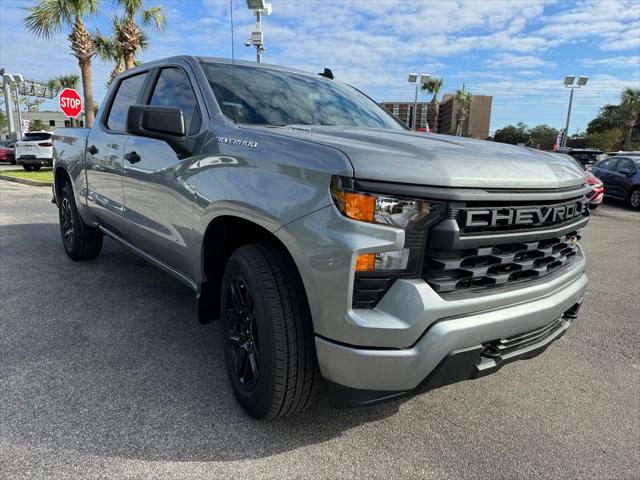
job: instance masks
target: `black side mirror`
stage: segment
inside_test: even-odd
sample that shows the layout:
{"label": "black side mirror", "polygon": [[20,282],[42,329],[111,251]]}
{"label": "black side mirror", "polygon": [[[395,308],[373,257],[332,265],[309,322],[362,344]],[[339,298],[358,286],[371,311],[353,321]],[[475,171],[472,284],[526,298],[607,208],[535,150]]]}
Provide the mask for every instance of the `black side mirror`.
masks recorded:
{"label": "black side mirror", "polygon": [[126,132],[129,134],[166,141],[179,155],[190,154],[192,144],[185,138],[186,132],[182,109],[175,107],[165,107],[145,105],[133,105],[129,107],[126,122]]}
{"label": "black side mirror", "polygon": [[625,176],[630,176],[631,171],[628,169],[626,168],[624,168],[620,170],[617,172]]}

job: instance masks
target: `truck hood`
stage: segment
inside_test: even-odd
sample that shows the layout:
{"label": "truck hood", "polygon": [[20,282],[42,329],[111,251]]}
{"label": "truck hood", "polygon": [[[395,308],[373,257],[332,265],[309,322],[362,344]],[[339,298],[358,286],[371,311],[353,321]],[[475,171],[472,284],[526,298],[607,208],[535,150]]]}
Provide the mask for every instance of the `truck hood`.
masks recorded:
{"label": "truck hood", "polygon": [[294,136],[333,147],[345,153],[353,165],[356,178],[436,186],[496,188],[560,188],[583,185],[585,181],[585,173],[576,162],[564,155],[494,142],[444,135],[354,127],[288,126],[277,130],[282,134]]}

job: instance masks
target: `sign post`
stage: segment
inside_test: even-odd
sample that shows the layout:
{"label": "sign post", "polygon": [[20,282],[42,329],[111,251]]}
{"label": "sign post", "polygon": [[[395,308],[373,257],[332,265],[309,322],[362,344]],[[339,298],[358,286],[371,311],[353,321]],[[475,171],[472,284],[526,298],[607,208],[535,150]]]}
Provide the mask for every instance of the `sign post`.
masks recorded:
{"label": "sign post", "polygon": [[[82,100],[80,96],[76,90],[68,88],[64,88],[59,95],[59,106],[62,111],[67,117],[74,118],[78,117],[82,110]],[[73,121],[72,124],[73,127]]]}

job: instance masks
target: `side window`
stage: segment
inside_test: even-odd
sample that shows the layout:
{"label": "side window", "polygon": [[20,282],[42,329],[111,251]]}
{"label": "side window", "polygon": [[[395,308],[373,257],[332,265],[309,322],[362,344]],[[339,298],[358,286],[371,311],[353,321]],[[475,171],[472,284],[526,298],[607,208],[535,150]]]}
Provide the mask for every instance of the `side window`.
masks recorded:
{"label": "side window", "polygon": [[126,78],[121,81],[111,106],[107,121],[107,127],[111,130],[121,132],[125,132],[125,124],[129,106],[134,105],[137,101],[141,90],[145,81],[147,72]]}
{"label": "side window", "polygon": [[632,162],[630,160],[626,159],[619,159],[618,165],[617,166],[616,171],[619,172],[624,169],[629,170],[627,171],[633,172],[634,170],[634,166]]}
{"label": "side window", "polygon": [[181,108],[184,117],[186,134],[192,134],[197,132],[200,128],[201,122],[201,118],[196,98],[188,78],[184,71],[178,68],[166,68],[161,71],[156,84],[150,101],[150,105],[158,106],[175,107]]}

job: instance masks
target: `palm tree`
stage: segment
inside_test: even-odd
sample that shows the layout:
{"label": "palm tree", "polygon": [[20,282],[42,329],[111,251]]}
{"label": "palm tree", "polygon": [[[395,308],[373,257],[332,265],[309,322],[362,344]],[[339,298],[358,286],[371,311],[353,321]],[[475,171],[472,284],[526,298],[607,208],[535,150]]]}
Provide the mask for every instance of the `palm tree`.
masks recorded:
{"label": "palm tree", "polygon": [[456,91],[455,98],[458,107],[456,115],[456,136],[461,136],[462,134],[463,125],[469,115],[469,111],[473,98],[471,93],[464,90],[464,85],[463,88]]}
{"label": "palm tree", "polygon": [[429,113],[428,124],[432,132],[435,132],[437,128],[438,115],[439,107],[439,103],[437,99],[437,96],[442,87],[444,83],[444,78],[430,77],[426,84],[422,84],[422,90],[426,91],[433,95],[428,112]]}
{"label": "palm tree", "polygon": [[25,27],[36,35],[48,39],[66,27],[72,27],[68,38],[73,55],[77,58],[81,72],[84,98],[86,124],[90,127],[94,120],[94,114],[91,108],[85,107],[93,105],[93,93],[91,61],[95,53],[95,45],[92,35],[88,32],[82,17],[94,15],[98,12],[100,0],[38,0],[34,6],[28,8],[29,14],[24,21]]}
{"label": "palm tree", "polygon": [[[112,18],[112,35],[103,34],[98,29],[94,35],[97,55],[101,60],[114,62],[114,66],[110,73],[109,78],[105,84],[109,86],[116,76],[125,70],[124,53],[117,39],[118,33],[124,28],[125,20],[115,15]],[[138,41],[138,50],[145,51],[149,48],[149,42],[148,35],[145,31],[141,31]],[[139,64],[134,59],[134,65]]]}
{"label": "palm tree", "polygon": [[[80,77],[76,74],[61,74],[51,79],[47,82],[49,87],[56,95],[62,90],[66,88],[70,88],[75,90],[78,88],[80,81]],[[70,118],[70,123],[72,127],[75,125],[75,119]],[[86,116],[86,107],[85,109],[85,118]]]}
{"label": "palm tree", "polygon": [[77,89],[80,83],[80,77],[76,74],[61,74],[51,79],[47,82],[49,87],[55,94],[59,93],[62,89],[66,88]]}
{"label": "palm tree", "polygon": [[621,95],[621,107],[625,120],[624,129],[625,127],[625,150],[631,150],[631,138],[633,129],[638,121],[640,113],[640,88],[635,88],[629,87],[624,90]]}
{"label": "palm tree", "polygon": [[135,59],[137,51],[141,49],[146,37],[146,32],[135,22],[138,16],[142,26],[151,26],[157,31],[164,31],[166,20],[163,7],[156,6],[146,9],[144,5],[145,0],[116,0],[119,5],[124,9],[124,14],[121,20],[116,24],[114,24],[115,33],[115,37],[122,53],[125,68],[128,69],[135,66]]}

